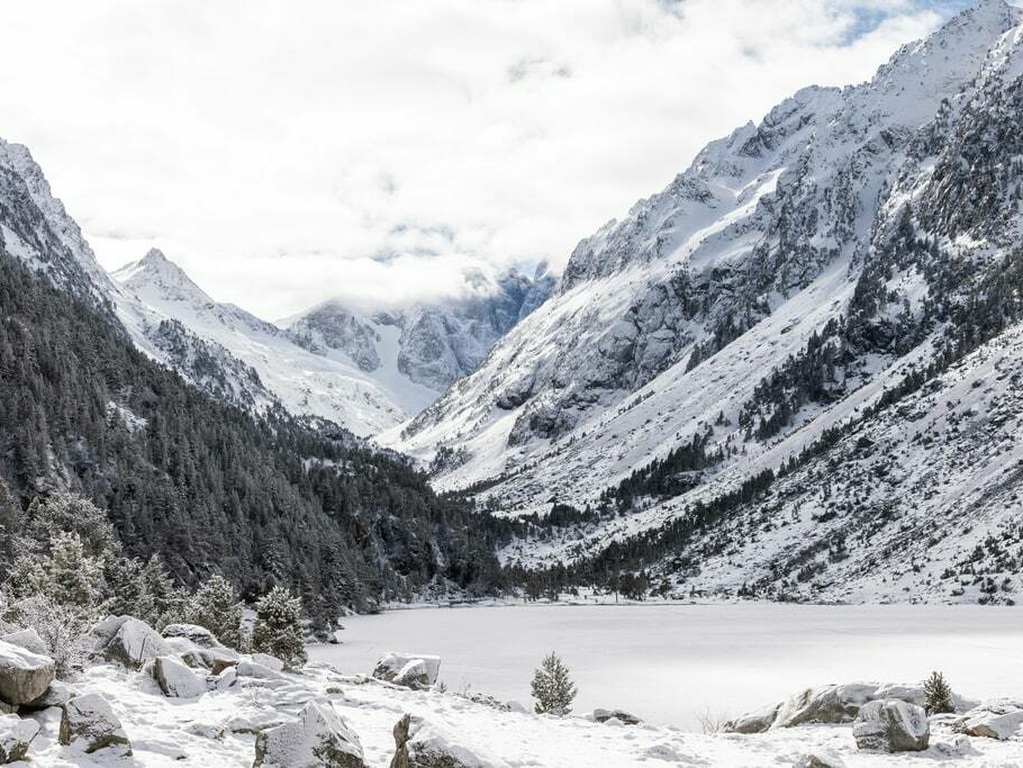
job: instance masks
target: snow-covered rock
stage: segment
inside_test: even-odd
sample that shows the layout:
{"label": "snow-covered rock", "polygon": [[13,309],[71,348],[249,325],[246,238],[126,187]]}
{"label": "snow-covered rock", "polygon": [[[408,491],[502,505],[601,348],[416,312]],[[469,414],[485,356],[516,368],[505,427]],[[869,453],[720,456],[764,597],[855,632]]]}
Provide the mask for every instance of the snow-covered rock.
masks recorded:
{"label": "snow-covered rock", "polygon": [[260,732],[256,740],[254,768],[314,768],[321,766],[328,768],[364,768],[363,750],[357,735],[337,713],[329,702],[309,702],[302,708],[297,721],[286,723]]}
{"label": "snow-covered rock", "polygon": [[109,617],[93,627],[89,632],[94,641],[95,653],[108,660],[117,662],[128,668],[138,669],[159,656],[169,655],[173,650],[158,632],[141,620],[129,616]]}
{"label": "snow-covered rock", "polygon": [[427,687],[435,684],[438,678],[441,661],[439,656],[393,652],[389,652],[378,660],[372,674],[375,678],[407,687]]}
{"label": "snow-covered rock", "polygon": [[154,660],[153,674],[164,694],[171,697],[190,698],[201,696],[207,691],[207,685],[205,679],[201,678],[189,667],[177,658],[170,656],[159,656]]}
{"label": "snow-covered rock", "polygon": [[226,690],[237,682],[238,674],[236,667],[228,667],[215,677],[213,682],[216,689],[221,691]]}
{"label": "snow-covered rock", "polygon": [[853,736],[859,749],[867,751],[894,752],[912,751],[919,752],[927,749],[930,736],[930,728],[925,710],[921,707],[899,700],[876,700],[869,702],[860,708],[853,725]]}
{"label": "snow-covered rock", "polygon": [[591,717],[595,722],[602,723],[614,719],[625,725],[636,725],[642,722],[639,718],[632,714],[620,709],[604,709],[598,708],[592,712]]}
{"label": "snow-covered rock", "polygon": [[283,679],[282,673],[276,670],[254,661],[246,659],[242,659],[235,666],[238,675],[242,677],[246,677],[265,680],[276,680]]}
{"label": "snow-covered rock", "polygon": [[242,660],[242,656],[236,651],[232,649],[218,646],[213,648],[201,648],[197,652],[204,665],[209,668],[214,675],[218,675],[226,668],[239,665]]}
{"label": "snow-covered rock", "polygon": [[40,730],[39,724],[31,719],[24,719],[12,714],[0,715],[0,765],[17,762],[25,758],[30,744]]}
{"label": "snow-covered rock", "polygon": [[8,642],[0,641],[0,699],[12,705],[27,704],[43,695],[54,678],[55,667],[52,659]]}
{"label": "snow-covered rock", "polygon": [[784,701],[770,705],[730,721],[725,726],[726,731],[749,734],[763,732],[771,728],[787,728],[810,724],[831,724],[852,723],[863,705],[876,700],[899,700],[922,707],[926,701],[922,687],[893,684],[883,684],[864,682],[843,684],[835,684],[806,689],[793,695]]}
{"label": "snow-covered rock", "polygon": [[0,636],[0,641],[15,645],[37,654],[46,656],[50,653],[45,643],[40,637],[34,628],[29,628]]}
{"label": "snow-covered rock", "polygon": [[108,701],[98,693],[90,693],[71,699],[63,708],[59,732],[59,740],[61,744],[81,753],[90,754],[103,750],[114,756],[128,756],[132,754],[131,743],[119,720]]}
{"label": "snow-covered rock", "polygon": [[1023,710],[1016,701],[1008,700],[996,700],[984,703],[966,713],[963,717],[954,722],[953,728],[971,736],[1005,740],[1015,735],[1023,724]]}
{"label": "snow-covered rock", "polygon": [[222,645],[212,632],[202,626],[184,623],[174,623],[166,626],[161,633],[164,638],[184,638],[197,647],[208,648],[220,647]]}
{"label": "snow-covered rock", "polygon": [[829,750],[819,750],[801,757],[795,763],[794,768],[845,768],[845,762],[840,757]]}
{"label": "snow-covered rock", "polygon": [[61,707],[77,694],[75,689],[66,683],[56,680],[54,680],[40,697],[24,705],[24,708],[31,710],[46,709],[52,707]]}
{"label": "snow-covered rock", "polygon": [[396,723],[393,732],[396,747],[390,768],[509,768],[506,762],[476,746],[471,747],[441,726],[424,718],[406,714]]}
{"label": "snow-covered rock", "polygon": [[282,672],[285,666],[282,660],[269,654],[256,652],[251,654],[250,659],[255,663],[276,672]]}

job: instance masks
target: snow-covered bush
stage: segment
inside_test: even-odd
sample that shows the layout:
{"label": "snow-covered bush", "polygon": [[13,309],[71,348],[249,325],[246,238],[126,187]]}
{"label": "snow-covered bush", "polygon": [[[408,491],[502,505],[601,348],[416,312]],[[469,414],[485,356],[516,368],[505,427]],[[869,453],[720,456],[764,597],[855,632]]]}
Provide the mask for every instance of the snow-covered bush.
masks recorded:
{"label": "snow-covered bush", "polygon": [[242,615],[242,605],[239,601],[235,588],[228,580],[218,574],[207,579],[188,600],[184,613],[185,621],[207,628],[226,646],[237,649],[242,647],[241,627]]}
{"label": "snow-covered bush", "polygon": [[87,655],[88,645],[86,638],[89,629],[98,615],[73,603],[60,603],[43,594],[37,594],[19,599],[13,598],[6,590],[0,590],[0,634],[24,628],[33,628],[45,644],[47,655],[53,659],[57,677],[65,679],[83,667]]}
{"label": "snow-covered bush", "polygon": [[257,602],[257,613],[252,635],[252,651],[266,653],[281,659],[290,669],[300,666],[307,661],[302,623],[301,601],[281,587],[275,587]]}
{"label": "snow-covered bush", "polygon": [[955,709],[952,700],[952,692],[941,672],[934,671],[924,683],[924,691],[926,699],[926,710],[928,714],[953,713]]}
{"label": "snow-covered bush", "polygon": [[553,651],[542,662],[540,667],[536,670],[531,684],[532,694],[537,701],[535,708],[536,713],[563,716],[571,713],[571,705],[577,694],[577,688],[571,679],[569,670]]}

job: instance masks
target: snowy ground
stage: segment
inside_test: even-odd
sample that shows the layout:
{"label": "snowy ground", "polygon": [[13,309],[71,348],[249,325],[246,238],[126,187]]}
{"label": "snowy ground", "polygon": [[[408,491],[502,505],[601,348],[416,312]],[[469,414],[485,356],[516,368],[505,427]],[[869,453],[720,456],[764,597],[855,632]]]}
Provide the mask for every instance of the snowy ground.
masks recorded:
{"label": "snowy ground", "polygon": [[423,608],[346,619],[342,646],[312,646],[311,658],[329,662],[346,672],[368,672],[383,651],[392,649],[437,654],[443,659],[440,677],[453,692],[465,688],[531,706],[528,683],[539,660],[552,649],[561,654],[579,682],[578,713],[598,708],[623,708],[649,721],[695,731],[701,714],[736,715],[783,698],[800,688],[859,679],[918,683],[934,669],[942,669],[958,692],[973,698],[1023,695],[1023,610],[975,606],[823,606],[745,603],[710,605],[522,606],[479,608]]}

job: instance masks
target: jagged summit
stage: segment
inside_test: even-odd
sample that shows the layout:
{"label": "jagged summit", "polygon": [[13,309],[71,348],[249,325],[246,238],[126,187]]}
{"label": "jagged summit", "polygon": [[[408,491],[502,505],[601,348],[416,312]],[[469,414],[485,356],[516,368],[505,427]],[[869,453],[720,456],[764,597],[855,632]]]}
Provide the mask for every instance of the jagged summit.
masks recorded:
{"label": "jagged summit", "polygon": [[111,273],[111,277],[119,284],[132,291],[143,300],[152,301],[162,300],[191,301],[201,305],[214,304],[213,299],[200,288],[185,272],[182,268],[172,261],[159,249],[151,248],[142,259],[128,264]]}

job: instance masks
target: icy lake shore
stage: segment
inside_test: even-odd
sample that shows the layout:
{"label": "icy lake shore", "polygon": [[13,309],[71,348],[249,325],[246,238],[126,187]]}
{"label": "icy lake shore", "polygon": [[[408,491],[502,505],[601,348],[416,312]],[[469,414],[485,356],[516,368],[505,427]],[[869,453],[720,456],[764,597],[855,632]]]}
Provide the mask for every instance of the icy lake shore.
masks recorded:
{"label": "icy lake shore", "polygon": [[697,731],[701,715],[734,716],[789,694],[796,689],[855,679],[920,682],[934,669],[941,669],[959,692],[987,697],[1023,695],[1023,612],[1020,608],[950,605],[887,605],[831,606],[754,603],[698,605],[546,605],[442,608],[428,607],[346,618],[341,645],[311,646],[310,657],[348,671],[369,671],[382,652],[396,647],[442,656],[441,678],[452,691],[466,688],[530,706],[529,683],[533,670],[544,654],[555,649],[571,668],[580,689],[575,711],[586,712],[598,707],[621,707],[651,722]]}

